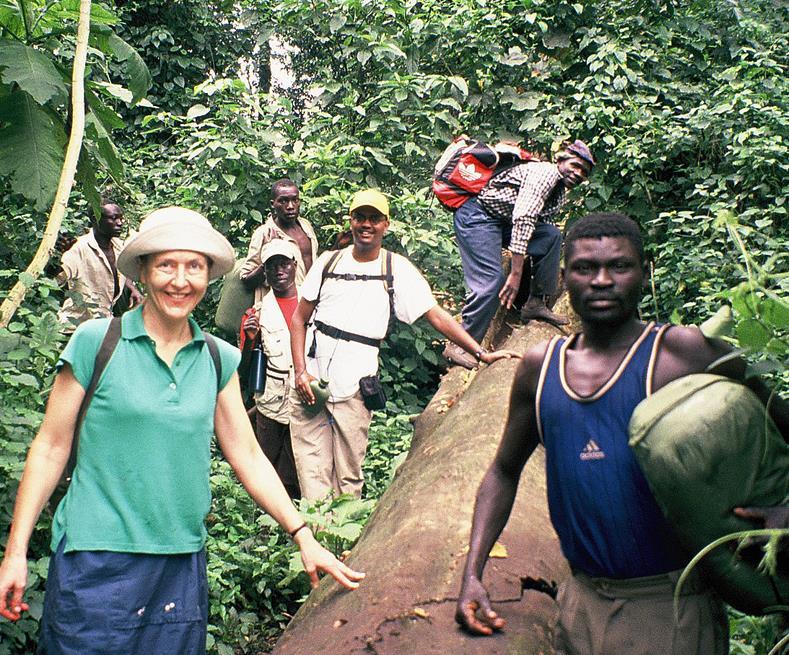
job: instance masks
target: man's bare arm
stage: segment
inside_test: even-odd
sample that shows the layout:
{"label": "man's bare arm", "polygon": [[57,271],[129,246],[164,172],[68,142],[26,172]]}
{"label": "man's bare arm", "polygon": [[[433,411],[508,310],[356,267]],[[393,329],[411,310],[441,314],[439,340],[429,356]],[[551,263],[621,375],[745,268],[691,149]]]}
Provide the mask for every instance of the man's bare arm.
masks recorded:
{"label": "man's bare arm", "polygon": [[304,402],[311,405],[316,401],[308,383],[313,379],[306,370],[305,348],[307,324],[317,304],[301,298],[292,318],[290,330],[291,338],[291,349],[296,389]]}
{"label": "man's bare arm", "polygon": [[265,268],[263,264],[261,264],[250,273],[246,274],[242,272],[240,278],[246,291],[253,291],[259,287],[264,285],[266,281],[265,274]]}
{"label": "man's bare arm", "polygon": [[491,608],[487,593],[481,582],[482,574],[490,551],[507,522],[513,505],[522,468],[539,443],[534,402],[537,384],[545,348],[543,344],[527,351],[517,369],[510,396],[509,412],[502,439],[497,452],[479,487],[475,505],[468,556],[463,576],[462,586],[456,609],[456,621],[469,632],[486,635],[504,627],[504,622]]}

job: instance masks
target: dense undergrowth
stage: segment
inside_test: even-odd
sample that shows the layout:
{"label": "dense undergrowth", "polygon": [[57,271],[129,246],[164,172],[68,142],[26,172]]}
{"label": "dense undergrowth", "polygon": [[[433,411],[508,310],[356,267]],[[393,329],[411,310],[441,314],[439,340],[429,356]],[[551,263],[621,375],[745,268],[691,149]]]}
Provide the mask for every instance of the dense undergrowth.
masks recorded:
{"label": "dense undergrowth", "polygon": [[[141,55],[152,75],[151,106],[128,106],[115,85],[123,84],[129,63],[97,48],[90,53],[90,76],[110,112],[90,106],[109,134],[94,126],[86,138],[99,186],[111,186],[133,227],[150,208],[177,203],[203,210],[243,255],[251,232],[268,212],[268,190],[273,180],[289,175],[301,185],[302,213],[315,225],[324,248],[343,227],[350,193],[362,186],[380,186],[392,198],[393,218],[385,246],[407,255],[426,274],[442,304],[454,312],[462,300],[462,277],[450,218],[427,193],[432,164],[449,138],[464,131],[489,140],[518,134],[534,150],[548,157],[557,140],[572,135],[590,142],[599,162],[589,183],[572,194],[568,220],[593,210],[625,211],[641,223],[653,266],[652,285],[641,306],[645,317],[688,323],[702,322],[723,302],[733,306],[732,344],[745,349],[754,367],[785,392],[789,346],[787,179],[787,7],[769,0],[662,2],[623,0],[584,3],[375,0],[180,2],[125,0],[114,8],[94,3],[106,23]],[[258,653],[275,639],[309,588],[297,568],[292,544],[250,502],[219,455],[212,466],[213,507],[209,519],[210,653]],[[411,441],[410,417],[425,405],[438,381],[440,345],[428,325],[397,326],[380,354],[389,403],[371,427],[364,501],[334,500],[331,524],[322,523],[325,507],[303,504],[301,509],[323,541],[338,553],[352,544]],[[0,546],[4,546],[24,454],[39,424],[63,339],[54,320],[60,296],[50,277],[36,283],[7,330],[0,330]],[[66,1],[28,0],[0,8],[0,47],[12,39],[49,54],[66,79],[73,48],[73,14]],[[40,198],[32,202],[18,182],[0,188],[0,288],[7,290],[32,257],[46,221]],[[30,615],[15,624],[0,621],[0,655],[33,652],[48,558],[49,515],[42,516],[30,547]],[[21,114],[9,114],[7,98],[15,88],[0,51],[0,180],[9,180],[8,163],[22,157],[33,166],[31,153],[12,150]],[[732,653],[764,653],[777,632],[775,622],[732,614]],[[269,36],[274,32],[296,47],[289,56],[296,83],[284,92],[270,93]],[[81,177],[62,230],[76,235],[87,229],[90,179]],[[213,283],[195,316],[210,330],[220,285]],[[17,8],[61,12],[26,33]],[[53,125],[69,123],[63,100],[57,93],[42,105]]]}

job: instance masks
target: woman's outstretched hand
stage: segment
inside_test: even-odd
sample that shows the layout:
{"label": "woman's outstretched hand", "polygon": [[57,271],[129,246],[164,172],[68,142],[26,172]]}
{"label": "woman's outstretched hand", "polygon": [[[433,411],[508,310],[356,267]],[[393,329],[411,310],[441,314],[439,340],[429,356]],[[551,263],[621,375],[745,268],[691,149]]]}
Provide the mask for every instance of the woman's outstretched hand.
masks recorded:
{"label": "woman's outstretched hand", "polygon": [[294,539],[299,547],[303,564],[311,582],[313,588],[317,587],[319,583],[318,572],[328,573],[341,585],[351,591],[358,587],[361,580],[365,577],[365,573],[355,571],[336,558],[333,554],[318,543],[309,529],[303,529],[298,532]]}

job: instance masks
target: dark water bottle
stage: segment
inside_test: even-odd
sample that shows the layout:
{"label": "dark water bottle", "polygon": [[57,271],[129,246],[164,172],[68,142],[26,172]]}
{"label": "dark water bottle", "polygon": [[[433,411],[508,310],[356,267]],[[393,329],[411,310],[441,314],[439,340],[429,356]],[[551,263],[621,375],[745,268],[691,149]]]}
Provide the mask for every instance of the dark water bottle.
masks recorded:
{"label": "dark water bottle", "polygon": [[266,382],[266,357],[259,343],[252,351],[251,356],[248,385],[249,392],[253,394],[263,393]]}

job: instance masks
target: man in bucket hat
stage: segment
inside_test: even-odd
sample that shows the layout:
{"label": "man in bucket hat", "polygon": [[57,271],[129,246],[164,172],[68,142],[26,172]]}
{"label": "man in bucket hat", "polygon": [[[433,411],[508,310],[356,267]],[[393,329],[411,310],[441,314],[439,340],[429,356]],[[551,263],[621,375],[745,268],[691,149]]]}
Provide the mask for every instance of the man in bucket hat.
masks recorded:
{"label": "man in bucket hat", "polygon": [[[320,545],[291,502],[274,469],[258,446],[241,399],[237,370],[240,354],[235,347],[202,331],[190,314],[204,296],[210,280],[228,272],[234,264],[234,249],[204,216],[188,208],[168,207],[151,212],[118,256],[117,267],[126,277],[146,285],[143,304],[117,319],[93,319],[80,324],[62,354],[42,425],[30,447],[0,570],[0,617],[16,622],[28,607],[22,599],[27,579],[27,548],[37,517],[65,470],[72,447],[77,455],[71,482],[52,519],[52,547],[38,650],[49,655],[93,654],[158,655],[206,652],[208,609],[205,520],[210,508],[210,465],[212,436],[250,496],[294,539],[313,586],[318,585],[318,571],[325,571],[346,588],[354,589],[365,574],[355,572]],[[94,378],[97,351],[111,351],[101,372]],[[83,400],[86,409],[77,422]]]}
{"label": "man in bucket hat", "polygon": [[[563,142],[555,158],[557,163],[531,161],[517,165],[493,177],[477,196],[468,200],[454,213],[454,223],[468,295],[462,313],[462,325],[475,340],[482,341],[499,304],[512,308],[521,286],[525,257],[531,259],[531,278],[529,282],[529,296],[521,311],[521,320],[542,320],[557,326],[569,323],[568,318],[552,313],[546,302],[558,289],[562,237],[560,231],[553,223],[566,201],[566,192],[587,179],[595,163],[592,153],[583,141]],[[471,368],[476,363],[454,344],[448,344],[443,355],[453,363]],[[501,265],[501,247],[509,248],[512,256],[510,274],[505,278]]]}

